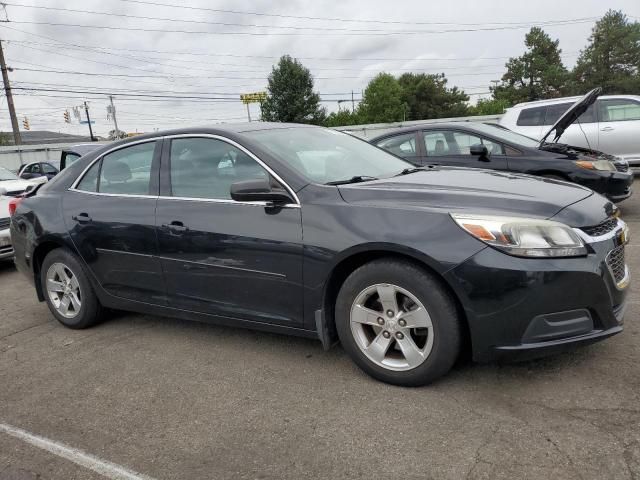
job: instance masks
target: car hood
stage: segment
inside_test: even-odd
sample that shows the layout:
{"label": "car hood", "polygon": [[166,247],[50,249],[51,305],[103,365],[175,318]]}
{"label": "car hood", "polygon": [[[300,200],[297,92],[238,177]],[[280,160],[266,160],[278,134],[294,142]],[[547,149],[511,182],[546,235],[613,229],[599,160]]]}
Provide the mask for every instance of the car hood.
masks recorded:
{"label": "car hood", "polygon": [[595,102],[602,91],[602,89],[598,87],[589,92],[580,99],[573,105],[560,117],[543,137],[540,144],[542,146],[550,135],[555,131],[554,139],[553,142],[557,142],[567,128],[573,123]]}
{"label": "car hood", "polygon": [[22,179],[16,180],[4,180],[0,181],[0,188],[4,188],[8,192],[24,191],[28,186],[32,185],[36,185],[42,183],[46,183],[48,177],[42,176],[44,177],[38,177],[31,179],[26,180]]}
{"label": "car hood", "polygon": [[[447,167],[436,167],[431,169],[402,176],[355,184],[343,185],[338,187],[343,198],[347,203],[393,208],[440,210],[447,213],[452,212],[509,216],[522,216],[548,219],[557,215],[560,221],[566,221],[575,227],[599,224],[613,212],[613,205],[605,199],[586,188],[572,183],[546,178],[488,170]],[[588,209],[576,206],[572,211],[569,207],[590,197],[595,197]]]}

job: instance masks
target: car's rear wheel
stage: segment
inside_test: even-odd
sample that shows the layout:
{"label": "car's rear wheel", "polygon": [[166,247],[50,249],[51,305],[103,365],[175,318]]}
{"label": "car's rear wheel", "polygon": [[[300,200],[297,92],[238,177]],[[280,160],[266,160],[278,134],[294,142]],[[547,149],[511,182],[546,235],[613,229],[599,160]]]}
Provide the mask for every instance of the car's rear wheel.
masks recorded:
{"label": "car's rear wheel", "polygon": [[78,329],[90,327],[99,321],[102,315],[102,309],[79,259],[65,249],[55,249],[48,253],[43,262],[40,275],[42,287],[48,307],[58,321],[69,328]]}
{"label": "car's rear wheel", "polygon": [[430,383],[449,371],[458,356],[460,347],[460,321],[453,299],[436,278],[421,268],[407,261],[389,259],[373,261],[358,268],[346,279],[338,295],[336,305],[336,326],[342,345],[358,366],[371,376],[388,383],[405,386],[418,386]]}

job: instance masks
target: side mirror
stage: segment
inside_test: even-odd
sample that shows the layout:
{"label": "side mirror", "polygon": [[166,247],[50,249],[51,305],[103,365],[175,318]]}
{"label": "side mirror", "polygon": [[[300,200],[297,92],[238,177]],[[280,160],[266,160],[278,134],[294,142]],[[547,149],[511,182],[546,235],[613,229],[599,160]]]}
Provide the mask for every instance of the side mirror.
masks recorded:
{"label": "side mirror", "polygon": [[487,157],[489,153],[487,148],[486,145],[480,144],[475,144],[470,146],[470,154],[482,157]]}
{"label": "side mirror", "polygon": [[253,201],[264,201],[282,204],[291,203],[293,199],[283,190],[274,190],[272,187],[268,178],[262,179],[255,179],[236,182],[230,186],[230,194],[232,199],[236,201],[248,202]]}

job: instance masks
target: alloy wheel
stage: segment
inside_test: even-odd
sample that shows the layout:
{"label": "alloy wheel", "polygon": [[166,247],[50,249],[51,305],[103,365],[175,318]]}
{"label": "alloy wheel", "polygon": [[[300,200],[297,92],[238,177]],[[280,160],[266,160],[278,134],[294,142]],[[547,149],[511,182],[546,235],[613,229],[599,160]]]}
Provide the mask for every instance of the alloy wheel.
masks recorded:
{"label": "alloy wheel", "polygon": [[70,319],[75,317],[79,314],[81,307],[82,297],[79,283],[75,274],[65,265],[61,263],[53,263],[47,271],[46,278],[46,283],[47,293],[51,302],[58,313],[64,317]]}
{"label": "alloy wheel", "polygon": [[419,366],[427,359],[433,347],[434,331],[431,318],[427,310],[414,294],[403,288],[392,284],[376,284],[368,287],[359,293],[353,302],[350,314],[350,326],[355,342],[366,357],[377,365],[390,370],[399,371],[410,370]]}

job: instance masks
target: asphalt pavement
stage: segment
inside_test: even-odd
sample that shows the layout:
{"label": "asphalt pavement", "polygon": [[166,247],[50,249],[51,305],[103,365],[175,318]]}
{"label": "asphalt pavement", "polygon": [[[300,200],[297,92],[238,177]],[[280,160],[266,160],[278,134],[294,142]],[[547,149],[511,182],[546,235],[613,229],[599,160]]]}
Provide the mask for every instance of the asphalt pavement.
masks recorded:
{"label": "asphalt pavement", "polygon": [[[447,377],[430,387],[407,389],[381,384],[360,372],[339,346],[325,353],[316,341],[137,314],[118,314],[93,329],[73,332],[55,322],[44,303],[37,303],[34,290],[10,262],[0,263],[0,479],[97,479],[101,478],[202,479],[398,478],[409,479],[640,479],[640,281],[632,282],[624,332],[604,342],[543,360],[507,365],[478,365],[463,360]],[[632,272],[640,272],[640,184],[636,184],[636,196],[621,204],[624,219],[630,224],[631,240],[626,253]]]}

